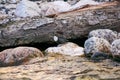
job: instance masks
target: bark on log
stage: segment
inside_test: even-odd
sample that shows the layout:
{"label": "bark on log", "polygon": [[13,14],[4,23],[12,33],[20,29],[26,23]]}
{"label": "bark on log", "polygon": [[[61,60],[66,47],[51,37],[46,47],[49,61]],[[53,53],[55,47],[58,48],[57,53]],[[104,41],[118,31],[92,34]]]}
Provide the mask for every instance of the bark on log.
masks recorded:
{"label": "bark on log", "polygon": [[104,28],[116,30],[116,31],[120,32],[120,5],[116,2],[111,2],[113,3],[109,3],[97,6],[92,6],[78,10],[70,12],[58,14],[55,18],[45,18],[47,17],[42,18],[38,18],[26,20],[24,20],[13,22],[9,24],[4,25],[1,25],[0,32],[0,46],[2,47],[9,46],[13,46],[26,44],[35,43],[50,42],[54,42],[53,38],[54,36],[61,37],[67,39],[72,39],[81,38],[88,35],[88,34],[91,30]]}

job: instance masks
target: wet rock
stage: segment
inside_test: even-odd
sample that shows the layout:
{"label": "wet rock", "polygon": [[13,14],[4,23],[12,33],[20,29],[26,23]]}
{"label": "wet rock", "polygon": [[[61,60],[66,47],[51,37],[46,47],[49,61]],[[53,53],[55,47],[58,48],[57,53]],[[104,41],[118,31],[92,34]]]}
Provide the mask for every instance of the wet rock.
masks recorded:
{"label": "wet rock", "polygon": [[108,55],[111,55],[110,50],[110,43],[106,40],[102,38],[94,37],[93,37],[89,38],[89,39],[85,41],[84,47],[85,49],[84,48],[85,54],[86,56],[90,56],[97,52],[102,52]]}
{"label": "wet rock", "polygon": [[31,17],[40,16],[40,13],[41,11],[39,7],[36,3],[26,0],[22,0],[21,2],[20,0],[20,4],[19,2],[16,8],[15,15],[19,17]]}
{"label": "wet rock", "polygon": [[35,48],[31,47],[16,47],[18,48],[9,49],[3,50],[5,51],[0,52],[0,66],[9,66],[23,64],[27,62],[33,58],[38,57],[43,57],[43,53],[39,50]]}
{"label": "wet rock", "polygon": [[67,43],[58,45],[57,47],[51,47],[45,50],[46,53],[50,56],[61,55],[59,54],[63,55],[76,56],[84,56],[84,48],[80,47],[76,44],[71,42],[69,42]]}
{"label": "wet rock", "polygon": [[120,62],[120,39],[118,39],[114,41],[113,42],[111,45],[111,52],[113,56],[113,57],[115,60],[119,60]]}
{"label": "wet rock", "polygon": [[96,37],[106,39],[107,41],[111,43],[115,40],[117,39],[117,37],[118,33],[114,31],[107,29],[96,29],[98,30],[94,30],[89,33],[88,38],[92,37]]}

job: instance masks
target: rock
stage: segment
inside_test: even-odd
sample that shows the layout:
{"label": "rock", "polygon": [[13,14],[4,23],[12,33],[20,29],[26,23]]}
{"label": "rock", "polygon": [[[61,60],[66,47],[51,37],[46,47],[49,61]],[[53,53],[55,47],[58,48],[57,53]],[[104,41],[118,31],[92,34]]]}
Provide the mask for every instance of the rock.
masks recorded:
{"label": "rock", "polygon": [[95,52],[91,57],[92,60],[97,61],[95,62],[102,60],[110,58],[108,57],[110,56],[102,52]]}
{"label": "rock", "polygon": [[0,79],[3,80],[119,80],[120,78],[120,63],[118,62],[113,61],[109,59],[101,61],[102,62],[95,63],[88,60],[87,58],[83,57],[74,57],[74,58],[69,56],[69,58],[65,58],[61,60],[55,59],[53,60],[49,60],[45,57],[38,60],[32,64],[24,65],[15,66],[7,67],[1,67],[0,70]]}
{"label": "rock", "polygon": [[[81,0],[47,0],[47,2],[60,1],[68,2],[69,4],[73,5],[79,1]],[[40,1],[44,2],[43,1],[45,2],[45,0],[41,1],[43,0]]]}
{"label": "rock", "polygon": [[41,6],[41,8],[44,16],[45,13],[45,16],[48,16],[56,14],[63,12],[66,12],[78,9],[82,8],[88,5],[99,5],[99,3],[92,0],[80,0],[80,1],[73,5],[72,6],[66,2],[62,1],[46,2],[48,3],[45,4],[44,2]]}
{"label": "rock", "polygon": [[2,24],[2,25],[8,22],[8,23],[11,22],[12,18],[15,18],[15,15],[14,14],[17,4],[3,4],[5,5],[1,5],[0,8],[0,12],[3,13],[8,16],[8,17],[3,20],[3,21],[7,20],[6,21],[5,23],[1,21],[0,20],[1,23],[0,24]]}
{"label": "rock", "polygon": [[114,0],[96,0],[94,1],[103,2],[107,2],[116,1]]}
{"label": "rock", "polygon": [[118,39],[120,39],[120,33],[118,33]]}
{"label": "rock", "polygon": [[40,16],[41,10],[37,4],[33,2],[26,0],[22,0],[22,2],[21,0],[19,4],[18,2],[18,4],[15,11],[15,15],[19,17],[31,17]]}
{"label": "rock", "polygon": [[[97,6],[93,6],[75,11],[63,13],[56,15],[56,17],[54,18],[38,17],[28,18],[24,18],[6,17],[5,20],[0,20],[0,47],[12,46],[25,45],[25,44],[49,42],[51,43],[55,43],[54,38],[54,36],[57,36],[59,41],[59,39],[63,39],[59,42],[63,41],[64,42],[66,40],[70,40],[87,37],[90,31],[97,29],[109,29],[114,30],[118,32],[120,32],[120,11],[119,13],[120,5],[114,2],[110,3],[108,3],[99,5]],[[116,16],[113,15],[117,14],[116,15]],[[4,23],[1,22],[5,21],[4,22]]]}
{"label": "rock", "polygon": [[102,52],[108,55],[111,55],[110,50],[110,43],[106,40],[102,38],[94,37],[93,37],[89,38],[89,39],[85,41],[84,48],[85,54],[86,56],[90,56],[96,53],[97,52]]}
{"label": "rock", "polygon": [[113,56],[113,58],[120,61],[120,39],[118,39],[114,41],[113,42],[111,45],[111,52]]}
{"label": "rock", "polygon": [[27,62],[33,58],[38,57],[43,57],[43,53],[39,50],[35,48],[31,47],[18,47],[11,49],[7,49],[1,52],[0,53],[0,66],[9,66],[23,64]]}
{"label": "rock", "polygon": [[0,3],[12,3],[10,4],[16,3],[21,0],[0,0]]}
{"label": "rock", "polygon": [[7,18],[9,16],[4,13],[0,11],[0,19],[1,21],[0,22]]}
{"label": "rock", "polygon": [[41,9],[43,13],[43,15],[48,16],[60,13],[61,12],[65,12],[69,10],[71,6],[71,5],[66,2],[62,1],[55,1],[53,2],[49,2],[41,4],[39,5],[41,5]]}
{"label": "rock", "polygon": [[2,11],[0,11],[0,25],[3,24],[7,23],[8,21],[9,23],[8,15]]}
{"label": "rock", "polygon": [[76,56],[83,56],[84,54],[84,48],[80,47],[76,44],[71,42],[69,42],[67,43],[58,45],[57,47],[51,47],[45,50],[46,53],[50,56],[61,55],[59,54],[63,55]]}
{"label": "rock", "polygon": [[67,0],[68,3],[72,5],[73,5],[80,1],[81,0]]}
{"label": "rock", "polygon": [[90,32],[88,36],[89,38],[92,37],[104,38],[105,39],[111,43],[115,40],[117,39],[117,34],[118,36],[117,32],[107,29],[96,29],[98,30],[94,30]]}
{"label": "rock", "polygon": [[81,0],[78,2],[69,9],[72,10],[73,10],[82,8],[88,5],[99,5],[101,3],[96,2],[93,0]]}

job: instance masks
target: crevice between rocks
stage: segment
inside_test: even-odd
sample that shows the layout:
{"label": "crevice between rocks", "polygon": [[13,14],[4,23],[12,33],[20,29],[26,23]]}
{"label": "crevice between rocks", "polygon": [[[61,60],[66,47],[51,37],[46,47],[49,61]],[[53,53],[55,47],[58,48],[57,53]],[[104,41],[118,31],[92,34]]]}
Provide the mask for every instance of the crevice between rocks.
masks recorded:
{"label": "crevice between rocks", "polygon": [[[4,47],[0,47],[0,51],[2,51],[6,49],[13,48],[20,46],[34,47],[40,49],[42,51],[43,51],[49,47],[54,47],[62,43],[56,42],[44,42],[42,43],[33,43],[21,45],[13,46]],[[82,38],[72,39],[68,39],[68,42],[72,42],[77,44],[82,47],[84,47],[84,43],[87,38],[88,37],[84,37]]]}

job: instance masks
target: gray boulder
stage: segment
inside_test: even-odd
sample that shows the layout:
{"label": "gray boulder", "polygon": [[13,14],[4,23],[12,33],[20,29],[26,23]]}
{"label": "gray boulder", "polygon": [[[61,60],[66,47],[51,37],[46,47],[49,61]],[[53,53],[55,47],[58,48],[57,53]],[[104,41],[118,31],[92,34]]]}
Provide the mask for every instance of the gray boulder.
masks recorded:
{"label": "gray boulder", "polygon": [[84,48],[85,54],[86,56],[90,56],[96,53],[97,52],[101,52],[108,55],[111,55],[110,47],[110,43],[106,40],[102,38],[94,37],[93,37],[89,38],[89,39],[85,41]]}
{"label": "gray boulder", "polygon": [[113,42],[111,45],[111,52],[113,56],[113,57],[115,60],[119,60],[120,62],[120,39],[118,39],[114,41]]}
{"label": "gray boulder", "polygon": [[109,42],[111,43],[115,40],[116,40],[118,36],[117,37],[118,33],[117,32],[107,29],[96,29],[98,30],[94,30],[90,32],[88,36],[89,38],[92,37],[96,37],[105,39]]}

